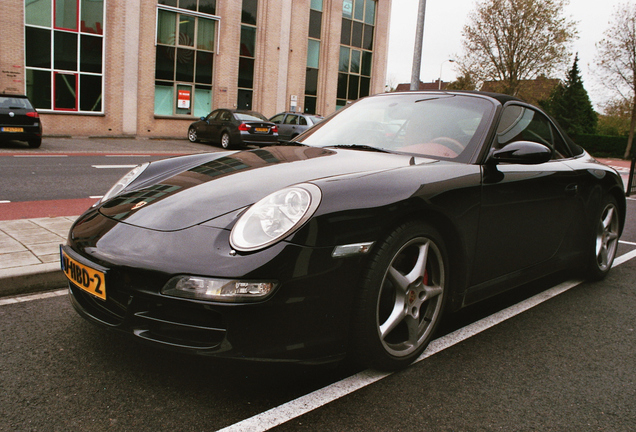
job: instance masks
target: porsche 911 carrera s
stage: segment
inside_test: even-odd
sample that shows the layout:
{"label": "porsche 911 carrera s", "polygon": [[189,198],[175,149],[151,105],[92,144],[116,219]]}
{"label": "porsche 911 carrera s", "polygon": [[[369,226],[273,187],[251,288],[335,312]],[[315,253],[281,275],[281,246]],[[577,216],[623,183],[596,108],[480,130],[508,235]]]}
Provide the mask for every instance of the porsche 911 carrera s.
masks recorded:
{"label": "porsche 911 carrera s", "polygon": [[104,197],[77,220],[60,252],[74,307],[87,320],[157,346],[204,355],[239,359],[317,363],[337,361],[349,356],[366,366],[388,370],[405,367],[419,356],[430,341],[444,311],[453,311],[555,272],[574,271],[593,280],[605,277],[613,264],[626,212],[623,182],[614,170],[600,163],[578,146],[541,110],[509,96],[471,92],[410,92],[383,94],[362,99],[332,115],[287,145],[184,156],[143,164],[124,176]]}

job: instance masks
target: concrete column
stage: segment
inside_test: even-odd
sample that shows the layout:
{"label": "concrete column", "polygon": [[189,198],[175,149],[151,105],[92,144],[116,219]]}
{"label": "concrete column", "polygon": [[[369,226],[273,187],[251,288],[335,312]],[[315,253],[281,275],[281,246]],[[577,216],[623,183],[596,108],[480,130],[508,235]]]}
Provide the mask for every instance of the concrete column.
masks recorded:
{"label": "concrete column", "polygon": [[281,0],[281,22],[279,48],[279,55],[278,76],[277,89],[276,112],[286,111],[288,106],[287,84],[289,71],[290,42],[291,36],[292,0]]}

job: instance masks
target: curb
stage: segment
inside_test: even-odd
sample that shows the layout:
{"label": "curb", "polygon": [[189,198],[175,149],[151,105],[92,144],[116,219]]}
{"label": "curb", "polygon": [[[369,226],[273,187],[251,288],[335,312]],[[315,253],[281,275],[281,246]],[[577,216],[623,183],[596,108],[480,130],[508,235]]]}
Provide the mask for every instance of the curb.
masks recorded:
{"label": "curb", "polygon": [[52,262],[54,263],[39,264],[26,267],[7,269],[3,270],[0,279],[0,297],[4,297],[58,289],[67,285],[67,280],[60,268],[59,262]]}

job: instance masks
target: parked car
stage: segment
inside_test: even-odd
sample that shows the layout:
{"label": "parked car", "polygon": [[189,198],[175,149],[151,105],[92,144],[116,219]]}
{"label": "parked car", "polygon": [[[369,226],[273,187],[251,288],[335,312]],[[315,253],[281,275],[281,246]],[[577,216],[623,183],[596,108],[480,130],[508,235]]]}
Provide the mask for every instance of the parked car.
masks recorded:
{"label": "parked car", "polygon": [[36,148],[40,147],[42,139],[42,126],[38,113],[32,105],[27,96],[22,95],[0,94],[0,140],[4,141],[11,140],[26,141],[31,148]]}
{"label": "parked car", "polygon": [[250,145],[263,145],[274,144],[278,142],[278,129],[276,125],[270,122],[261,114],[255,111],[231,109],[217,109],[189,126],[188,133],[188,138],[191,142],[210,141],[226,149]]}
{"label": "parked car", "polygon": [[310,129],[298,142],[258,149],[191,155],[148,163],[134,169],[74,223],[61,256],[74,307],[87,320],[158,346],[220,357],[313,363],[335,361],[350,355],[364,365],[384,369],[402,368],[417,358],[431,340],[444,310],[453,311],[560,270],[573,271],[592,279],[603,279],[611,269],[623,227],[626,206],[622,179],[615,171],[592,158],[539,109],[508,96],[470,92],[411,92],[382,94],[361,99]]}
{"label": "parked car", "polygon": [[298,113],[286,112],[277,114],[269,119],[278,126],[279,141],[290,141],[306,130],[324,119],[322,116]]}

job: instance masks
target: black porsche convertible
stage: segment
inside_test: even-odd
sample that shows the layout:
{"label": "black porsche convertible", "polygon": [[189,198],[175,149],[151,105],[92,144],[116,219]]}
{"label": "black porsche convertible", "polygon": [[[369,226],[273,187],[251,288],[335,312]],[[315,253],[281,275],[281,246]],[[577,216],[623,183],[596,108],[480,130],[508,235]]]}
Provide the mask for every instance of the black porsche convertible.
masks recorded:
{"label": "black porsche convertible", "polygon": [[596,161],[574,142],[542,111],[509,96],[466,92],[413,92],[386,94],[360,99],[286,145],[255,149],[190,155],[144,164],[128,173],[96,204],[76,221],[61,252],[62,268],[68,277],[72,304],[87,320],[158,346],[218,357],[311,363],[337,361],[349,355],[367,367],[398,369],[417,359],[430,341],[444,310],[455,310],[557,271],[571,270],[592,279],[602,279],[611,269],[624,221],[625,200],[622,180],[614,170]]}

